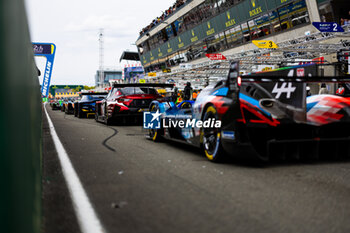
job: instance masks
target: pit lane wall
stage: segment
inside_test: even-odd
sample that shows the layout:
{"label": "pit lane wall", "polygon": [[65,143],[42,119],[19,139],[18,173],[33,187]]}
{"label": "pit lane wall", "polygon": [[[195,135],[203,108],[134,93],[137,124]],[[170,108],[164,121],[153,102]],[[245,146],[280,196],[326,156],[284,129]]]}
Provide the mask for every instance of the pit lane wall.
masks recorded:
{"label": "pit lane wall", "polygon": [[40,89],[29,32],[26,12],[23,0],[0,0],[0,101],[1,105],[0,124],[0,199],[1,203],[0,212],[0,232],[9,233],[29,233],[40,232],[41,224],[41,161],[42,149],[41,133],[42,123],[41,114]]}

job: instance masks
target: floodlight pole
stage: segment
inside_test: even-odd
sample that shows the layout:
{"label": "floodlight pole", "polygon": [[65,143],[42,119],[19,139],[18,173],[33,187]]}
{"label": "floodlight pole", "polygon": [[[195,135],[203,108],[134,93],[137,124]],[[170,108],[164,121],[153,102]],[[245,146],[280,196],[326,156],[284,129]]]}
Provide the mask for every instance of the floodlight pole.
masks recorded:
{"label": "floodlight pole", "polygon": [[100,86],[103,87],[104,81],[104,30],[105,29],[101,28],[99,34],[99,76]]}

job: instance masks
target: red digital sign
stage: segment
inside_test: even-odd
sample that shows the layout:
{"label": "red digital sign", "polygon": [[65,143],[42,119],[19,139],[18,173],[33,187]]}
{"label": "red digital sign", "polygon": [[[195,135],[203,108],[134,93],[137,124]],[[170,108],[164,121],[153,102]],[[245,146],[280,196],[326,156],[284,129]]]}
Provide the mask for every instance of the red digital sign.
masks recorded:
{"label": "red digital sign", "polygon": [[226,60],[226,57],[224,55],[220,54],[206,54],[207,57],[211,60]]}

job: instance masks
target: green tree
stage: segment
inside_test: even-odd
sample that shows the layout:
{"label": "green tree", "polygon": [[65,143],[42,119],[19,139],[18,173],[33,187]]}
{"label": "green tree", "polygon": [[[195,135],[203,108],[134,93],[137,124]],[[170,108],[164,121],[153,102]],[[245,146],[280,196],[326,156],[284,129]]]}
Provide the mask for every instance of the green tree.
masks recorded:
{"label": "green tree", "polygon": [[90,86],[92,87],[86,86],[84,86],[84,90],[90,90],[95,89],[95,86]]}
{"label": "green tree", "polygon": [[80,86],[77,87],[73,89],[72,88],[73,92],[80,92],[82,88],[83,89],[84,88]]}

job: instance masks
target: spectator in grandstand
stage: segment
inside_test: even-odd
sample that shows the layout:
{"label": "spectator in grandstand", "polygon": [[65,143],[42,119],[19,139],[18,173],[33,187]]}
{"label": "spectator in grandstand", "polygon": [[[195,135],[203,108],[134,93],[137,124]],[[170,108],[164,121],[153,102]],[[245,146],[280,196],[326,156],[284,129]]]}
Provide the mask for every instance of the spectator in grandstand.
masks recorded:
{"label": "spectator in grandstand", "polygon": [[174,6],[169,7],[169,9],[164,12],[162,16],[158,17],[152,21],[152,23],[147,27],[146,27],[140,31],[140,36],[141,36],[155,26],[164,20],[165,18],[169,16],[178,9],[178,8],[186,3],[186,0],[178,0],[172,5]]}
{"label": "spectator in grandstand", "polygon": [[319,95],[324,94],[328,94],[328,90],[325,83],[322,83],[321,86],[319,93]]}

